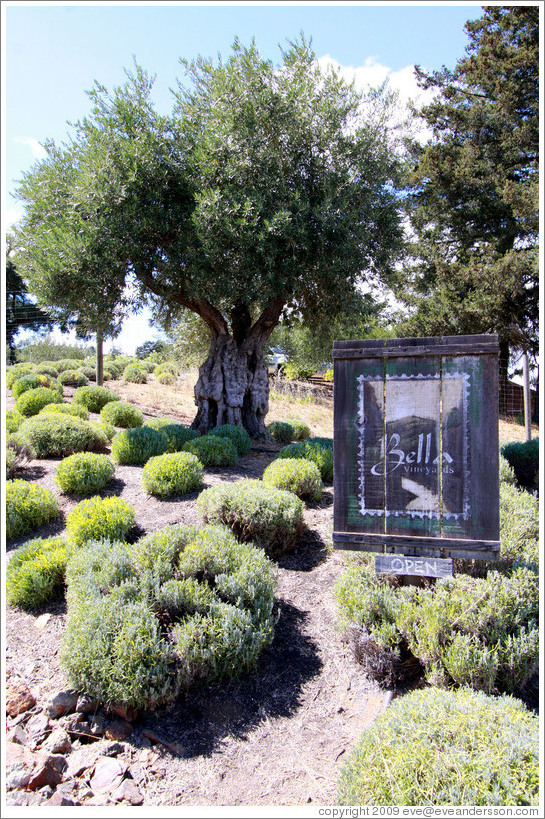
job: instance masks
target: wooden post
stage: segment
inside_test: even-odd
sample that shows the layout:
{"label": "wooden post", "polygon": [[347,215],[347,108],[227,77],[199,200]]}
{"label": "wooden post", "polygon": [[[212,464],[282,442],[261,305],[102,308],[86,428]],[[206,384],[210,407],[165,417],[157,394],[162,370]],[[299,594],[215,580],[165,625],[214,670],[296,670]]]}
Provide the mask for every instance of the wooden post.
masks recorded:
{"label": "wooden post", "polygon": [[101,329],[97,329],[96,334],[96,380],[97,386],[103,386],[103,333]]}
{"label": "wooden post", "polygon": [[527,441],[531,440],[531,412],[530,391],[529,376],[528,355],[525,351],[522,358],[523,360],[523,388],[524,408],[525,428]]}

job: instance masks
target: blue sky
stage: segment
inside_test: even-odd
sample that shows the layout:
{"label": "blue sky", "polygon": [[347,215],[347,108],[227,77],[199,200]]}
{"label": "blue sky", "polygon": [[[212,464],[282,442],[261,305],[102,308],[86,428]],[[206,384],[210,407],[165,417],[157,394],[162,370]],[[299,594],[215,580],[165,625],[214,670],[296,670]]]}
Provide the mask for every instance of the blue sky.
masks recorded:
{"label": "blue sky", "polygon": [[[3,228],[15,220],[21,208],[10,197],[15,181],[41,156],[39,143],[50,137],[61,142],[69,130],[67,122],[83,117],[90,110],[86,93],[96,79],[108,87],[124,82],[124,68],[130,68],[134,58],[157,78],[154,98],[159,109],[168,112],[171,102],[169,91],[183,75],[179,57],[228,55],[235,35],[245,44],[254,36],[262,54],[276,61],[279,56],[278,45],[296,37],[300,30],[312,37],[316,57],[329,57],[343,67],[354,70],[358,82],[375,84],[388,77],[404,99],[415,91],[412,68],[416,63],[428,69],[453,66],[463,56],[468,40],[463,27],[466,21],[482,16],[479,3],[302,3],[130,3],[32,3],[3,2],[4,62],[3,159],[4,163]],[[117,343],[132,352],[136,343],[154,336],[144,317],[131,322]]]}

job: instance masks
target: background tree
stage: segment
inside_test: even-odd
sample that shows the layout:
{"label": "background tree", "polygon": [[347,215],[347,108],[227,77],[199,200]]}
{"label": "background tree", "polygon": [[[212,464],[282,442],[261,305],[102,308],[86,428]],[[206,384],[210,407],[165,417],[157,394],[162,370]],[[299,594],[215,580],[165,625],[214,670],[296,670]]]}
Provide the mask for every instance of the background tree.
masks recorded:
{"label": "background tree", "polygon": [[78,124],[72,142],[63,148],[47,145],[48,157],[23,182],[19,190],[28,210],[17,236],[20,264],[47,303],[67,303],[62,294],[68,280],[88,310],[99,301],[106,315],[138,307],[145,299],[156,310],[170,315],[186,307],[205,321],[211,335],[208,358],[201,367],[194,393],[198,409],[194,427],[202,432],[221,423],[243,424],[253,437],[266,435],[264,419],[268,409],[268,378],[262,352],[284,309],[298,310],[307,322],[339,313],[360,280],[387,272],[401,243],[397,200],[393,189],[398,168],[383,95],[373,94],[366,99],[337,75],[320,71],[309,44],[302,38],[283,53],[280,67],[261,58],[254,44],[247,48],[235,41],[232,56],[227,60],[183,62],[190,83],[178,86],[172,117],[158,116],[149,100],[153,82],[140,67],[112,95],[98,84],[92,92],[92,115]]}
{"label": "background tree", "polygon": [[6,261],[6,341],[8,356],[8,363],[15,364],[16,358],[15,339],[20,330],[26,330],[37,331],[41,329],[51,329],[53,325],[51,317],[46,313],[33,301],[23,280],[19,274],[13,261],[8,254]]}
{"label": "background tree", "polygon": [[535,356],[538,349],[538,177],[539,64],[538,37],[539,8],[533,6],[485,7],[483,17],[465,24],[469,39],[467,54],[452,71],[445,69],[429,74],[417,69],[420,87],[438,91],[434,101],[418,112],[434,135],[427,145],[412,144],[413,168],[408,202],[414,240],[412,244],[412,266],[403,270],[404,281],[398,283],[398,291],[411,308],[410,318],[399,328],[404,334],[429,335],[498,332],[500,338],[502,374],[506,375],[510,348],[525,349]]}

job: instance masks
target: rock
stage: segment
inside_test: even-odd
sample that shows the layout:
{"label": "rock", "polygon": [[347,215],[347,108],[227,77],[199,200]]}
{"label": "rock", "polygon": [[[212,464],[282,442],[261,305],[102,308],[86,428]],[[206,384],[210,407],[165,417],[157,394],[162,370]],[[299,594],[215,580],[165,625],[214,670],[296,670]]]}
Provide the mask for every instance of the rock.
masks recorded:
{"label": "rock", "polygon": [[45,786],[55,787],[62,782],[63,777],[63,773],[67,766],[67,762],[64,756],[55,754],[40,753],[38,756],[37,764],[26,787],[31,790],[37,790]]}
{"label": "rock", "polygon": [[13,791],[6,796],[6,805],[19,806],[30,806],[42,804],[44,803],[44,799],[41,794],[19,790],[17,791]]}
{"label": "rock", "polygon": [[20,725],[16,725],[16,726],[8,731],[7,736],[7,740],[23,745],[27,743],[28,739],[26,731]]}
{"label": "rock", "polygon": [[77,701],[76,708],[76,712],[87,715],[87,714],[98,711],[99,706],[99,702],[88,694],[84,693],[79,696]]}
{"label": "rock", "polygon": [[43,743],[43,748],[53,754],[61,754],[68,753],[71,749],[71,743],[70,736],[64,728],[56,728]]}
{"label": "rock", "polygon": [[107,794],[100,794],[98,795],[94,795],[89,799],[85,800],[85,805],[94,806],[105,806],[113,803],[111,799],[109,798]]}
{"label": "rock", "polygon": [[110,741],[108,742],[104,742],[102,746],[102,753],[106,756],[112,756],[121,754],[125,752],[126,748],[122,742],[118,741]]}
{"label": "rock", "polygon": [[34,715],[28,722],[25,729],[29,739],[29,741],[34,747],[43,742],[50,732],[51,727],[48,717],[43,711]]}
{"label": "rock", "polygon": [[25,746],[10,741],[6,741],[6,786],[7,790],[26,787],[30,779],[37,760],[35,755]]}
{"label": "rock", "polygon": [[41,615],[36,619],[34,623],[34,627],[40,630],[46,626],[48,622],[51,617],[51,613],[46,613]]}
{"label": "rock", "polygon": [[56,696],[54,696],[46,708],[47,713],[51,718],[56,719],[68,713],[74,712],[78,703],[79,693],[73,690],[60,691]]}
{"label": "rock", "polygon": [[120,718],[116,718],[107,722],[104,731],[106,737],[111,740],[115,740],[124,741],[133,731],[133,726],[126,720]]}
{"label": "rock", "polygon": [[146,772],[143,766],[137,762],[130,764],[128,771],[130,775],[137,784],[144,785],[147,779]]}
{"label": "rock", "polygon": [[144,800],[142,795],[136,786],[133,780],[125,778],[112,794],[112,798],[116,801],[125,801],[132,805],[142,805]]}
{"label": "rock", "polygon": [[120,761],[112,757],[101,757],[96,763],[94,772],[90,781],[90,785],[93,791],[108,792],[112,792],[120,785],[126,770],[126,766],[122,765]]}
{"label": "rock", "polygon": [[6,777],[6,790],[9,791],[20,788],[25,788],[28,784],[32,777],[32,767],[30,770],[24,762],[17,762],[12,765]]}
{"label": "rock", "polygon": [[69,733],[77,733],[81,732],[82,728],[82,724],[88,725],[84,721],[82,713],[73,713],[66,716],[60,718],[59,723],[61,727],[65,729]]}
{"label": "rock", "polygon": [[102,756],[103,749],[99,747],[99,742],[95,745],[85,745],[68,756],[68,768],[66,773],[66,777],[78,777],[85,771],[93,767],[98,759]]}
{"label": "rock", "polygon": [[135,707],[121,704],[122,703],[110,703],[104,708],[108,714],[113,714],[129,722],[134,722],[138,715],[138,711]]}
{"label": "rock", "polygon": [[56,792],[48,799],[42,803],[45,806],[77,806],[82,803],[76,800],[76,799],[56,790]]}
{"label": "rock", "polygon": [[101,713],[89,717],[90,733],[95,736],[104,736],[106,722],[105,718]]}
{"label": "rock", "polygon": [[6,690],[6,711],[9,716],[14,717],[32,708],[36,705],[36,700],[26,684],[21,682],[10,686]]}

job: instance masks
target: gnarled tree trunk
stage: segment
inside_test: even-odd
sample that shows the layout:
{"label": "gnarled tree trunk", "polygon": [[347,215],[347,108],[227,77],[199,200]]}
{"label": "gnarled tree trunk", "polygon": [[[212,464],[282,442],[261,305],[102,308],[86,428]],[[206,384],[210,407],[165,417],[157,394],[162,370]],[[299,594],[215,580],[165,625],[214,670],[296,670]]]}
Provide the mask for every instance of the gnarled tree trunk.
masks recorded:
{"label": "gnarled tree trunk", "polygon": [[269,404],[268,370],[264,358],[265,345],[280,316],[283,305],[283,300],[275,299],[267,307],[252,327],[247,308],[240,306],[232,313],[232,335],[228,332],[226,322],[208,321],[212,336],[208,358],[200,367],[198,380],[195,387],[195,401],[199,410],[191,427],[203,435],[215,426],[230,424],[243,426],[254,439],[266,440],[270,438],[265,425]]}

